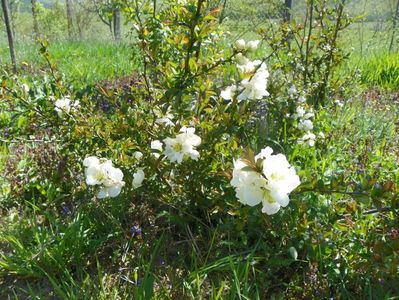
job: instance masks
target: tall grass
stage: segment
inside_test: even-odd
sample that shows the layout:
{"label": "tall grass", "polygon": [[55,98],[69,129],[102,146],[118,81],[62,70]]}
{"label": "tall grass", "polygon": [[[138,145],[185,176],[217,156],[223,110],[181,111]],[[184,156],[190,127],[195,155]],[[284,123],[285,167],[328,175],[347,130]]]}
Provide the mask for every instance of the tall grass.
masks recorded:
{"label": "tall grass", "polygon": [[361,59],[359,65],[361,72],[361,82],[369,86],[379,86],[383,88],[387,88],[397,90],[399,89],[399,52],[392,53],[385,51],[381,51],[373,53],[370,57]]}
{"label": "tall grass", "polygon": [[[116,78],[132,74],[138,67],[138,60],[137,51],[129,41],[125,41],[117,43],[113,41],[84,40],[82,41],[57,41],[51,42],[48,49],[53,60],[60,72],[64,73],[66,77],[76,85],[82,85],[92,84],[98,81]],[[47,66],[45,61],[39,52],[39,45],[34,43],[29,43],[23,42],[16,45],[17,60],[20,67],[20,71],[29,75],[44,75]],[[0,61],[3,65],[7,65],[9,61],[9,55],[7,45],[3,43],[0,46]]]}

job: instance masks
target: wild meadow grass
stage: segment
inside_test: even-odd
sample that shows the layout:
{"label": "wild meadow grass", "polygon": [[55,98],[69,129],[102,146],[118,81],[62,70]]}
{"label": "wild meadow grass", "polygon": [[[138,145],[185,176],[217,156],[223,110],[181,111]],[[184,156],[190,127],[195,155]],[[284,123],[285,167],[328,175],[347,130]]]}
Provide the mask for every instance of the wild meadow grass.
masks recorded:
{"label": "wild meadow grass", "polygon": [[[48,49],[52,58],[52,62],[55,63],[57,69],[61,72],[73,83],[78,86],[95,84],[97,81],[108,80],[130,75],[136,71],[139,65],[139,61],[137,57],[137,51],[130,41],[125,40],[120,42],[116,42],[109,40],[88,40],[76,41],[61,40],[57,41],[50,41]],[[49,68],[41,53],[39,44],[32,42],[20,42],[16,46],[17,61],[22,74],[43,76]],[[6,45],[2,44],[0,48],[0,60],[4,63],[9,62],[9,53]]]}
{"label": "wild meadow grass", "polygon": [[373,52],[370,56],[359,59],[359,68],[361,71],[361,82],[369,86],[374,86],[381,87],[386,89],[399,90],[399,52],[378,51],[380,52]]}

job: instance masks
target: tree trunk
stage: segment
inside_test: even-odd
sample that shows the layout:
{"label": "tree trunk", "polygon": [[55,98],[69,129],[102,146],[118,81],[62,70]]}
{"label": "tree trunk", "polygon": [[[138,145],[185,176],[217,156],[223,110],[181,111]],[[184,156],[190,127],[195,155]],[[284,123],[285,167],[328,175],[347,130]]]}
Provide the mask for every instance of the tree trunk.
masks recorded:
{"label": "tree trunk", "polygon": [[9,13],[9,17],[11,24],[11,28],[14,39],[15,41],[16,35],[16,30],[15,20],[16,20],[19,9],[19,1],[13,1],[12,3],[8,2]]}
{"label": "tree trunk", "polygon": [[291,20],[291,12],[293,1],[294,0],[285,0],[285,5],[283,15],[283,21],[286,22],[290,22]]}
{"label": "tree trunk", "polygon": [[72,0],[66,0],[66,9],[67,17],[68,35],[71,40],[73,37],[73,21],[72,4]]}
{"label": "tree trunk", "polygon": [[11,59],[13,67],[13,71],[15,72],[17,71],[16,58],[14,44],[14,39],[12,31],[9,13],[8,4],[7,0],[1,0],[2,4],[3,14],[8,38],[8,42],[9,46]]}
{"label": "tree trunk", "polygon": [[391,51],[393,46],[394,40],[396,33],[397,22],[399,15],[399,0],[397,2],[395,14],[393,20],[393,29],[390,43],[389,50]]}
{"label": "tree trunk", "polygon": [[113,11],[113,30],[114,38],[116,41],[120,40],[121,36],[121,13],[120,8],[114,8]]}
{"label": "tree trunk", "polygon": [[31,4],[33,23],[33,27],[34,35],[35,39],[39,38],[40,34],[39,29],[37,15],[37,9],[36,11],[37,5],[37,0],[31,0]]}

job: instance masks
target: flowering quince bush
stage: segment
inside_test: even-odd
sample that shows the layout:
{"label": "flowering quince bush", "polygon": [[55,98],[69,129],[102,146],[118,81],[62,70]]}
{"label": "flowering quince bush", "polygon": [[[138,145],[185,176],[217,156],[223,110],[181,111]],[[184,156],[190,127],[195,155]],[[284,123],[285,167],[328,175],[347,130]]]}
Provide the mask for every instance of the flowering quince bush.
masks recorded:
{"label": "flowering quince bush", "polygon": [[[390,175],[395,166],[374,156],[373,163],[382,163],[389,172],[375,168],[370,173],[354,170],[352,157],[359,157],[359,170],[370,157],[366,143],[361,151],[343,143],[344,150],[353,154],[349,161],[332,142],[341,138],[335,129],[345,125],[327,118],[329,112],[314,103],[314,91],[307,84],[294,82],[295,72],[289,76],[281,76],[283,70],[293,71],[289,61],[280,58],[282,49],[269,44],[263,33],[258,40],[229,41],[220,24],[221,9],[217,2],[201,0],[163,1],[161,8],[153,4],[157,1],[133,1],[123,7],[127,22],[135,29],[142,58],[142,68],[137,80],[128,91],[105,88],[75,90],[54,70],[53,77],[39,83],[15,78],[3,78],[1,91],[6,108],[20,107],[13,117],[1,113],[2,129],[7,142],[19,141],[22,137],[32,144],[26,151],[32,162],[26,169],[22,163],[9,166],[18,174],[27,175],[9,179],[17,186],[29,181],[18,195],[10,191],[10,206],[31,204],[45,216],[36,239],[43,238],[43,242],[29,241],[36,247],[30,252],[15,251],[2,264],[18,275],[31,276],[57,274],[81,265],[94,268],[93,257],[100,258],[117,269],[115,277],[125,289],[139,291],[136,298],[156,291],[167,299],[206,298],[206,290],[219,290],[235,298],[246,283],[257,282],[245,292],[248,299],[255,299],[281,292],[289,298],[317,298],[310,289],[317,285],[320,298],[327,298],[349,286],[354,289],[364,274],[374,274],[366,266],[374,250],[382,246],[376,243],[366,249],[368,225],[363,223],[356,227],[346,217],[360,217],[362,209],[383,207],[397,195],[396,183],[399,177]],[[396,224],[392,214],[380,221],[389,229]],[[233,273],[243,277],[236,281],[237,290],[225,279]],[[172,266],[158,266],[155,261],[162,256],[168,257]],[[11,270],[16,261],[27,261],[23,270]],[[10,147],[18,158],[23,151],[16,146]],[[355,261],[351,255],[362,252],[363,257]],[[36,226],[22,222],[27,232]],[[52,61],[45,46],[41,51]],[[390,255],[385,261],[395,261],[396,256]],[[275,278],[283,282],[276,289]],[[41,265],[34,267],[37,255]],[[187,266],[200,266],[194,272]],[[351,234],[350,243],[342,238]],[[213,274],[221,280],[212,282]],[[172,279],[178,282],[170,289]],[[187,253],[194,253],[194,258],[188,258]],[[286,38],[277,42],[284,46]],[[381,266],[378,274],[386,274]],[[386,237],[374,234],[381,241]],[[261,296],[253,294],[258,290],[262,291]],[[69,280],[71,272],[64,276]]]}

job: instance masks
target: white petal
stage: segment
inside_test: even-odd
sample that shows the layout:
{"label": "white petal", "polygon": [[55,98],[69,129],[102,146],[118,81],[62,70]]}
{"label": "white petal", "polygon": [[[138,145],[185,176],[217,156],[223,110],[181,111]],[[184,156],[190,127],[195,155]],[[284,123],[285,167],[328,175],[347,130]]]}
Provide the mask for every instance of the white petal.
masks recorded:
{"label": "white petal", "polygon": [[235,42],[235,46],[237,50],[244,50],[246,46],[246,44],[245,40],[241,39],[240,39]]}
{"label": "white petal", "polygon": [[283,207],[286,207],[289,203],[290,200],[286,192],[285,194],[284,191],[280,190],[275,190],[277,191],[271,191],[271,195],[274,200]]}
{"label": "white petal", "polygon": [[244,203],[250,206],[254,206],[258,204],[262,201],[263,195],[263,194],[262,190],[253,188],[249,188],[243,187],[244,190],[242,195],[243,197],[243,203]]}
{"label": "white petal", "polygon": [[108,187],[108,193],[109,197],[114,197],[118,196],[121,191],[122,187],[122,186],[118,184],[113,186]]}
{"label": "white petal", "polygon": [[97,195],[97,198],[101,199],[105,198],[109,196],[108,193],[108,189],[104,187],[100,189]]}
{"label": "white petal", "polygon": [[137,151],[133,153],[133,155],[136,160],[140,160],[143,156],[143,153],[139,151]]}
{"label": "white petal", "polygon": [[259,159],[265,159],[270,156],[273,152],[273,149],[271,147],[267,147],[263,149],[262,149],[260,153],[255,156],[255,161],[257,161]]}
{"label": "white petal", "polygon": [[113,167],[110,171],[108,175],[111,180],[115,182],[121,182],[123,179],[123,172],[118,168]]}
{"label": "white petal", "polygon": [[276,202],[263,201],[263,203],[262,212],[267,214],[268,215],[272,215],[278,212],[280,208],[280,205]]}
{"label": "white petal", "polygon": [[156,150],[162,151],[163,145],[159,140],[155,140],[151,142],[151,149]]}
{"label": "white petal", "polygon": [[143,181],[145,177],[145,175],[142,169],[138,169],[136,173],[133,174],[133,187],[136,188],[140,187],[141,186]]}

